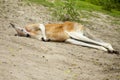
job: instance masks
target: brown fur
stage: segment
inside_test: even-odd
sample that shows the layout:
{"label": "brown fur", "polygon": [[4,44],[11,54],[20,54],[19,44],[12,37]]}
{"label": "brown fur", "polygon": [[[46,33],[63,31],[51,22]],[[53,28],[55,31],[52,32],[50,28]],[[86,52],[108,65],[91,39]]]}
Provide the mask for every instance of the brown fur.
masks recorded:
{"label": "brown fur", "polygon": [[72,22],[68,21],[64,22],[66,23],[60,24],[46,24],[45,26],[46,30],[46,34],[47,38],[48,38],[53,41],[64,41],[69,38],[71,37],[69,35],[68,37],[68,33],[67,35],[65,31],[70,32],[79,31],[83,29],[84,28],[77,23]]}
{"label": "brown fur", "polygon": [[28,24],[30,25],[26,25],[25,28],[27,31],[31,33],[36,35],[39,34],[40,28],[39,30],[39,26],[38,28],[39,24]]}

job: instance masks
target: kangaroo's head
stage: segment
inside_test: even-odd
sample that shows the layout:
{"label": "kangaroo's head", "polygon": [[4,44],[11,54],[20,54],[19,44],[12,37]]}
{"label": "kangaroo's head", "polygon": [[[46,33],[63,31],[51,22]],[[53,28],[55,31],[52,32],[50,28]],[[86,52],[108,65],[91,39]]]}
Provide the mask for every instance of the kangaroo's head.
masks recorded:
{"label": "kangaroo's head", "polygon": [[27,32],[25,28],[18,27],[17,28],[14,24],[10,23],[12,27],[16,30],[17,34],[14,35],[17,36],[21,36],[26,37],[30,37],[28,30]]}

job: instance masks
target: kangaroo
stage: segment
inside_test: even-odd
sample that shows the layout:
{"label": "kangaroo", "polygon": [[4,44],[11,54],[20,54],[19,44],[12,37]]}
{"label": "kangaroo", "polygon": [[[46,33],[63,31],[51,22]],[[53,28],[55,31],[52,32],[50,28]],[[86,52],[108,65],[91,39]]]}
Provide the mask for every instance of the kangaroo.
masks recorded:
{"label": "kangaroo", "polygon": [[23,28],[19,27],[16,27],[14,24],[10,23],[15,30],[17,31],[17,35],[20,36],[30,37],[36,39],[41,40],[46,42],[49,41],[65,42],[69,43],[82,46],[89,47],[101,50],[106,51],[110,53],[120,54],[119,53],[119,52],[113,49],[112,45],[109,43],[107,43],[103,41],[99,40],[93,36],[90,32],[88,28],[85,27],[79,23],[75,22],[67,21],[66,22],[59,24],[32,24],[27,25]]}

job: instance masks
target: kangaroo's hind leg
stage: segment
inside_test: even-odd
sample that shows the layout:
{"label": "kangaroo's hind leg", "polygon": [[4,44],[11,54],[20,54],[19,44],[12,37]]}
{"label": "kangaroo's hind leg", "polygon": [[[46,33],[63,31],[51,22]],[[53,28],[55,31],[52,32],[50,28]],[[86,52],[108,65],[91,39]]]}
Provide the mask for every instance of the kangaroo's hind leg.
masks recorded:
{"label": "kangaroo's hind leg", "polygon": [[107,49],[101,46],[91,44],[79,41],[72,39],[67,39],[66,42],[77,45],[86,46],[84,47],[89,47],[101,50],[106,51],[107,51]]}
{"label": "kangaroo's hind leg", "polygon": [[111,45],[111,44],[104,42],[95,41],[95,40],[89,38],[80,33],[76,32],[71,32],[69,33],[68,33],[72,38],[86,42],[92,43],[98,45],[102,46],[108,49],[108,51],[114,51],[114,50]]}

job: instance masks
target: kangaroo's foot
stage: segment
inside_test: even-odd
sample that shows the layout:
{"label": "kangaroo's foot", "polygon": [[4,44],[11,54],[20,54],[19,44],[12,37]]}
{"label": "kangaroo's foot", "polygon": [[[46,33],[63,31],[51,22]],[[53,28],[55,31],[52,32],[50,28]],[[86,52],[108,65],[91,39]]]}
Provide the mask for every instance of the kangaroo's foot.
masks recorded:
{"label": "kangaroo's foot", "polygon": [[120,55],[119,51],[115,50],[112,51],[108,50],[108,53]]}

